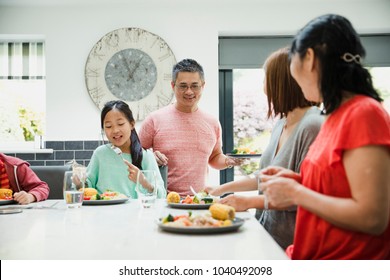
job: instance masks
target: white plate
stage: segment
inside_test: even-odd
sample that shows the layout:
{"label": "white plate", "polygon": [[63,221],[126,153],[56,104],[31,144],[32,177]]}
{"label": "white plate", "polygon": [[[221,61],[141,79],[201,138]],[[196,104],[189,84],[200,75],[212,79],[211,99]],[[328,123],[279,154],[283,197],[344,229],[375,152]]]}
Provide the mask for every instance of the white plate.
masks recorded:
{"label": "white plate", "polygon": [[208,234],[223,233],[237,231],[244,223],[244,219],[239,218],[235,218],[233,221],[232,225],[228,226],[214,227],[180,227],[168,226],[162,223],[160,218],[158,225],[160,229],[169,232],[177,233],[194,234]]}
{"label": "white plate", "polygon": [[253,158],[260,157],[263,155],[261,154],[225,154],[228,156],[234,158]]}
{"label": "white plate", "polygon": [[212,205],[212,203],[206,204],[195,204],[177,203],[168,203],[168,206],[172,208],[187,209],[209,209],[210,205]]}
{"label": "white plate", "polygon": [[129,198],[122,198],[118,199],[102,200],[85,200],[83,201],[83,205],[105,205],[118,204],[123,203],[129,200]]}
{"label": "white plate", "polygon": [[15,209],[17,208],[13,209],[11,208],[7,208],[5,209],[0,209],[0,214],[11,214],[22,213],[22,210],[20,209]]}

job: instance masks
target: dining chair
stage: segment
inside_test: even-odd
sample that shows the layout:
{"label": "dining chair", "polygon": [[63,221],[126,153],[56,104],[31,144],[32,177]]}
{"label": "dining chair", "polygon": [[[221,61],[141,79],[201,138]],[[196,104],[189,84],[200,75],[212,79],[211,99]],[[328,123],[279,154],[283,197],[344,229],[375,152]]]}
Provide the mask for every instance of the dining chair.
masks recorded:
{"label": "dining chair", "polygon": [[63,188],[64,172],[71,170],[71,165],[65,165],[63,166],[29,166],[41,180],[47,183],[50,189],[48,199],[63,199]]}
{"label": "dining chair", "polygon": [[159,166],[159,170],[162,178],[164,182],[164,186],[166,190],[167,188],[167,182],[168,170],[168,166],[166,165],[164,166]]}

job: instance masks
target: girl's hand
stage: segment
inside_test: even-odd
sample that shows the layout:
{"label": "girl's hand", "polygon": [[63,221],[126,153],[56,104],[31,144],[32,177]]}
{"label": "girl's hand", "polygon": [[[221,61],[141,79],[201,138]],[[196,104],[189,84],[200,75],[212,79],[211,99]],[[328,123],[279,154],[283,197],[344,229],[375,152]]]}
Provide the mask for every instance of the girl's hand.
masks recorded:
{"label": "girl's hand", "polygon": [[128,178],[135,183],[137,182],[137,178],[139,170],[138,167],[137,167],[128,161],[126,160],[124,160],[124,161],[128,167],[128,171],[129,173]]}
{"label": "girl's hand", "polygon": [[28,204],[36,201],[36,200],[35,196],[24,191],[20,191],[22,192],[18,192],[14,193],[14,200],[18,202],[20,204]]}

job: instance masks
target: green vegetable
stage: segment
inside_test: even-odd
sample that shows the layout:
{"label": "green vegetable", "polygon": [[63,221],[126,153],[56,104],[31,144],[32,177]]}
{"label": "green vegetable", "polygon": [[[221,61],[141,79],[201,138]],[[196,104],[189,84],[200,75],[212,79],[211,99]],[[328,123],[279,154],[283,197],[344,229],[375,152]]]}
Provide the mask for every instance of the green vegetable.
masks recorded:
{"label": "green vegetable", "polygon": [[193,201],[193,203],[199,204],[200,201],[199,200],[197,196],[194,196]]}
{"label": "green vegetable", "polygon": [[96,200],[101,200],[101,196],[98,194],[96,194]]}
{"label": "green vegetable", "polygon": [[174,217],[170,214],[168,216],[163,218],[162,220],[162,224],[163,223],[173,222],[174,221]]}
{"label": "green vegetable", "polygon": [[205,204],[209,204],[213,203],[213,198],[209,197],[206,197],[201,200],[205,202]]}
{"label": "green vegetable", "polygon": [[166,217],[168,222],[173,222],[174,221],[174,217],[170,214]]}
{"label": "green vegetable", "polygon": [[233,154],[237,154],[238,152],[238,150],[237,149],[233,149],[231,153]]}

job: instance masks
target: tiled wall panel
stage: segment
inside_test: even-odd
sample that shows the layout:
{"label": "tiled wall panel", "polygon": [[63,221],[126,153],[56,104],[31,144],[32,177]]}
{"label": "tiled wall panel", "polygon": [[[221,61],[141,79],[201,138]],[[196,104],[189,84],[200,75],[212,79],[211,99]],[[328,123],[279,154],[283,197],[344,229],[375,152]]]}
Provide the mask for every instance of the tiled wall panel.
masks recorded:
{"label": "tiled wall panel", "polygon": [[6,153],[9,155],[20,158],[27,161],[32,165],[37,166],[44,166],[63,165],[70,161],[74,159],[79,163],[87,166],[94,151],[98,146],[102,144],[102,141],[46,141],[46,149],[54,149],[52,154],[17,153]]}

